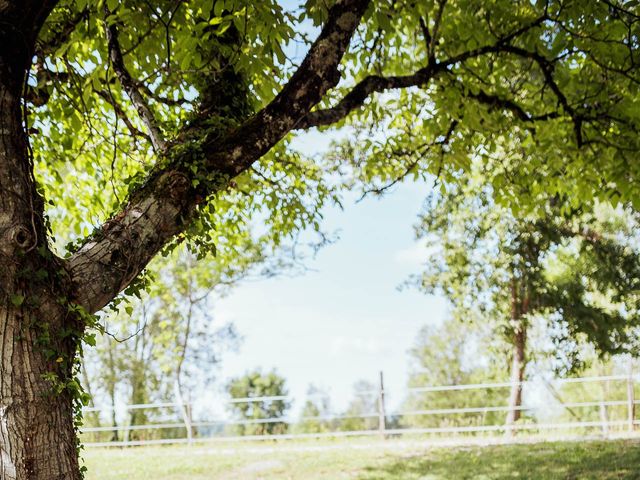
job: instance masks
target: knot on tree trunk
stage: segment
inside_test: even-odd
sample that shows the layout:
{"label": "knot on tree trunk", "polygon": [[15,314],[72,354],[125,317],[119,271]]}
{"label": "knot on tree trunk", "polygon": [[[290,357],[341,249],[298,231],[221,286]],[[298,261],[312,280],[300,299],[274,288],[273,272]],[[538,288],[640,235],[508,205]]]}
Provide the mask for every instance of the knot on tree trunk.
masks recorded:
{"label": "knot on tree trunk", "polygon": [[16,246],[21,249],[26,249],[33,246],[34,242],[34,235],[31,229],[22,224],[18,224],[11,227],[9,231],[9,238],[10,242]]}
{"label": "knot on tree trunk", "polygon": [[185,173],[175,170],[171,171],[167,172],[161,182],[161,188],[166,192],[167,196],[175,202],[179,202],[183,200],[187,191],[190,187],[191,181]]}

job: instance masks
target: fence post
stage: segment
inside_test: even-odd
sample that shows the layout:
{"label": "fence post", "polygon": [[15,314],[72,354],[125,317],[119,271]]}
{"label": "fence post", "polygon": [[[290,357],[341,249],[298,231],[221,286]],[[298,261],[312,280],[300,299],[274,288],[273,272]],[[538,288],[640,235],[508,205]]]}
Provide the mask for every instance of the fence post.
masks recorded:
{"label": "fence post", "polygon": [[633,370],[633,361],[630,356],[628,366],[627,389],[628,430],[632,432],[634,431],[635,411],[634,389]]}
{"label": "fence post", "polygon": [[379,390],[378,403],[379,425],[379,431],[382,438],[385,438],[386,423],[385,400],[384,381],[383,377],[383,373],[381,370],[379,373]]}

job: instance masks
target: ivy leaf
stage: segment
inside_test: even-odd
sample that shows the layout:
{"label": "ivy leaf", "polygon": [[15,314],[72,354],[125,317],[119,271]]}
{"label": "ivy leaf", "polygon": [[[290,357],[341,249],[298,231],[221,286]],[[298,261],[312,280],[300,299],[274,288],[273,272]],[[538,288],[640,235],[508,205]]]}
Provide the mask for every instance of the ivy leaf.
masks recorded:
{"label": "ivy leaf", "polygon": [[18,307],[22,305],[25,299],[24,295],[14,294],[10,297],[11,302],[14,306]]}

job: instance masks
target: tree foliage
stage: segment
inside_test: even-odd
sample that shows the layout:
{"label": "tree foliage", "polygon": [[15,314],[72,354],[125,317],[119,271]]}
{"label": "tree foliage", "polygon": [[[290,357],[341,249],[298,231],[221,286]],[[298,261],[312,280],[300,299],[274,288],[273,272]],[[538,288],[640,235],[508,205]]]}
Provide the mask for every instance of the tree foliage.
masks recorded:
{"label": "tree foliage", "polygon": [[[367,33],[374,61],[368,52],[351,52],[358,60],[350,71],[357,82],[338,106],[359,107],[371,91],[392,92],[377,96],[350,117],[358,139],[341,144],[335,153],[336,167],[362,184],[365,193],[382,193],[404,178],[438,179],[442,185],[465,177],[470,172],[473,159],[479,158],[489,172],[497,199],[516,211],[537,209],[539,193],[566,195],[568,210],[595,199],[637,204],[634,159],[638,152],[637,134],[638,70],[637,58],[639,16],[635,2],[579,2],[428,1],[419,3],[394,2],[374,14],[379,29]],[[360,65],[371,63],[376,74],[364,77]],[[331,120],[345,112],[333,109]],[[407,86],[419,87],[392,91]]]}
{"label": "tree foliage", "polygon": [[339,429],[343,431],[369,431],[378,429],[379,422],[378,418],[379,410],[379,392],[374,384],[366,380],[359,380],[353,386],[353,391],[352,398],[342,414],[339,424]]}
{"label": "tree foliage", "polygon": [[[474,322],[461,323],[458,319],[451,318],[436,326],[426,326],[421,329],[410,352],[411,368],[408,387],[413,388],[436,386],[475,384],[504,381],[504,365],[506,360],[504,341],[494,335],[490,323]],[[401,425],[408,427],[426,427],[433,428],[475,426],[500,424],[504,417],[504,412],[476,412],[470,411],[453,414],[448,410],[463,408],[503,407],[507,393],[507,388],[441,391],[411,391],[402,404]]]}
{"label": "tree foliage", "polygon": [[[273,371],[263,374],[259,369],[232,380],[228,383],[227,389],[232,399],[231,409],[236,415],[240,423],[234,426],[234,430],[241,435],[251,435],[282,434],[287,432],[289,424],[277,420],[283,417],[291,404],[286,398],[270,398],[274,397],[284,397],[288,394],[285,384],[285,379]],[[234,403],[233,399],[245,399]]]}
{"label": "tree foliage", "polygon": [[[632,156],[637,149],[637,71],[635,63],[639,22],[632,4],[587,1],[525,2],[467,0],[463,1],[373,2],[367,9],[357,37],[343,61],[345,82],[322,101],[321,107],[292,126],[299,129],[348,119],[362,133],[355,156],[358,174],[367,182],[391,182],[404,175],[436,174],[444,180],[455,181],[478,155],[496,169],[492,178],[498,197],[510,197],[515,206],[535,205],[539,190],[565,193],[572,203],[590,200],[593,195],[624,201],[637,201]],[[218,190],[215,170],[196,155],[213,155],[213,151],[196,152],[232,134],[256,111],[267,105],[301,60],[292,53],[296,42],[308,43],[308,35],[296,32],[295,24],[318,25],[329,15],[324,4],[310,1],[297,11],[287,11],[276,2],[215,1],[183,2],[60,2],[45,23],[36,47],[36,60],[29,79],[36,173],[44,192],[54,205],[49,210],[55,233],[65,225],[81,239],[137,195],[149,178],[168,168],[185,169],[195,197]],[[288,148],[286,140],[204,203],[198,201],[197,216],[186,230],[186,238],[198,248],[224,248],[228,232],[241,230],[257,211],[274,236],[316,224],[318,210],[330,196],[316,165]],[[510,185],[525,183],[516,196]],[[359,109],[372,94],[366,109]],[[379,131],[371,136],[370,125]]]}
{"label": "tree foliage", "polygon": [[302,433],[321,433],[331,431],[339,421],[332,418],[331,411],[330,398],[328,393],[322,389],[313,385],[309,385],[307,392],[307,398],[301,410],[299,419],[295,426],[296,431]]}
{"label": "tree foliage", "polygon": [[[206,390],[218,376],[217,366],[222,352],[237,345],[238,337],[232,325],[217,321],[211,313],[216,299],[221,297],[248,271],[239,271],[243,261],[239,257],[233,269],[229,269],[210,256],[200,260],[183,248],[179,248],[169,256],[154,264],[157,270],[146,292],[139,298],[124,302],[101,319],[103,333],[96,338],[96,347],[87,353],[84,363],[88,373],[82,384],[92,393],[94,404],[115,408],[122,403],[129,405],[156,403],[188,403]],[[150,409],[131,409],[127,418],[90,419],[89,426],[101,426],[99,421],[117,427],[122,421],[125,426],[146,424],[161,417],[167,412]],[[148,431],[131,431],[128,439],[147,437]],[[159,433],[171,435],[175,433],[165,429]],[[248,269],[256,266],[249,263],[244,265]],[[116,431],[114,439],[119,439]]]}
{"label": "tree foliage", "polygon": [[[422,2],[389,0],[308,1],[288,11],[275,1],[218,0],[210,1],[23,0],[0,3],[0,86],[2,147],[0,151],[0,226],[2,257],[0,285],[3,331],[27,329],[28,346],[11,346],[25,357],[14,360],[38,370],[21,375],[40,379],[31,393],[23,392],[24,378],[14,377],[10,358],[2,367],[2,390],[15,399],[7,421],[19,427],[37,411],[51,411],[49,424],[70,438],[45,451],[25,447],[26,430],[0,436],[4,451],[30,456],[27,463],[59,477],[78,478],[71,440],[74,428],[67,404],[82,399],[74,375],[79,345],[98,313],[133,282],[157,254],[185,241],[198,254],[241,244],[236,234],[261,221],[275,244],[305,228],[319,228],[320,208],[335,197],[316,163],[288,148],[291,132],[348,123],[359,136],[355,145],[336,150],[337,170],[351,172],[376,192],[408,175],[434,175],[453,183],[467,175],[473,158],[479,157],[492,169],[491,182],[499,199],[522,211],[536,210],[539,191],[566,196],[568,209],[597,197],[640,206],[638,183],[638,51],[640,21],[636,1],[546,0],[430,0]],[[10,478],[37,478],[15,457],[3,473]],[[58,400],[43,395],[54,385]]]}
{"label": "tree foliage", "polygon": [[556,345],[558,358],[564,359],[564,368],[578,367],[577,346],[581,341],[590,342],[602,353],[636,352],[635,330],[639,321],[637,300],[640,257],[637,244],[638,228],[634,213],[599,204],[593,209],[584,207],[564,214],[564,197],[540,197],[541,208],[534,213],[516,215],[494,201],[494,188],[477,169],[475,174],[429,199],[416,229],[418,236],[426,240],[431,253],[425,264],[425,272],[414,280],[427,293],[441,292],[449,299],[453,316],[459,320],[488,322],[510,345],[533,318],[540,316],[546,319],[549,332]]}

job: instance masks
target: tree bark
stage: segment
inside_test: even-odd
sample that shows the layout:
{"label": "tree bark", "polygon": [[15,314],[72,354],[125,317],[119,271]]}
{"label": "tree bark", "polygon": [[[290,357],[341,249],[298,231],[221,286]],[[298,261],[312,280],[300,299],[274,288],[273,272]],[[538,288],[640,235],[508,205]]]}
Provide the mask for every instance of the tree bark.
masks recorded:
{"label": "tree bark", "polygon": [[77,450],[76,432],[74,426],[72,397],[66,392],[57,393],[50,381],[43,377],[57,367],[47,360],[38,347],[37,330],[25,328],[25,323],[38,320],[20,308],[8,307],[6,303],[0,306],[0,327],[3,331],[2,344],[2,360],[0,376],[0,477],[4,480],[74,480],[80,478]]}
{"label": "tree bark", "polygon": [[514,330],[513,332],[512,355],[510,378],[511,386],[508,405],[508,411],[505,422],[507,426],[505,432],[507,436],[511,436],[516,432],[512,425],[521,418],[522,390],[526,364],[526,346],[527,326],[525,316],[528,312],[529,308],[529,292],[526,280],[519,281],[513,277],[511,284],[511,323]]}
{"label": "tree bark", "polygon": [[[211,194],[227,188],[229,181],[245,171],[291,131],[340,79],[339,65],[364,12],[370,0],[340,0],[329,9],[326,23],[301,64],[277,96],[266,106],[227,135],[208,137],[205,132],[192,132],[186,126],[175,142],[179,145],[195,145],[192,135],[202,135],[197,152],[189,149],[169,148],[164,155],[166,162],[150,174],[146,182],[131,194],[124,209],[102,225],[65,263],[76,283],[84,287],[77,292],[75,301],[89,312],[96,312],[105,306],[137,276],[157,253],[190,223],[199,205]],[[193,165],[193,155],[203,159],[200,168],[216,180],[193,186],[194,173],[187,166]]]}
{"label": "tree bark", "polygon": [[0,3],[0,158],[0,477],[4,480],[75,480],[80,478],[74,420],[73,370],[79,335],[77,330],[80,324],[74,313],[68,308],[67,299],[72,291],[70,280],[61,264],[49,251],[44,223],[44,202],[36,190],[32,163],[23,121],[21,101],[25,79],[39,28],[55,2],[28,1]]}
{"label": "tree bark", "polygon": [[526,344],[526,328],[522,323],[515,334],[514,341],[510,377],[511,387],[508,406],[509,408],[506,419],[506,424],[510,426],[520,419],[521,415],[522,395],[522,383],[524,379],[526,364],[526,358],[525,354]]}
{"label": "tree bark", "polygon": [[13,77],[15,64],[7,62],[0,56],[0,334],[0,475],[3,480],[74,480],[80,478],[73,410],[73,399],[70,389],[78,335],[73,332],[78,323],[63,300],[71,290],[69,281],[60,265],[47,249],[46,234],[42,219],[43,203],[36,191],[28,147],[22,123],[22,112],[20,100],[21,82]]}

